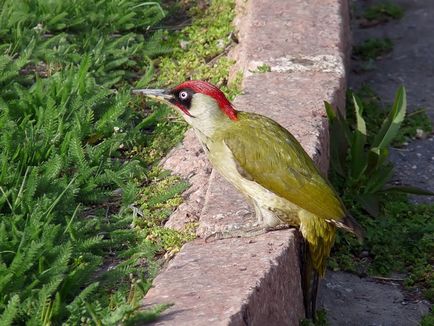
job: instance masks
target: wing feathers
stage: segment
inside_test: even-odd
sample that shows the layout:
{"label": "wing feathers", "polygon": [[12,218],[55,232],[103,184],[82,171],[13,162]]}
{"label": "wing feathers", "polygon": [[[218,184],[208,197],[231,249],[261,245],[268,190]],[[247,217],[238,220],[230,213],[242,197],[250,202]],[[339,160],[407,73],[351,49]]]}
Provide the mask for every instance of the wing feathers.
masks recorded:
{"label": "wing feathers", "polygon": [[326,180],[324,180],[310,158],[301,146],[289,132],[272,120],[262,116],[250,113],[240,112],[238,122],[234,123],[232,128],[226,129],[223,137],[224,141],[232,153],[239,167],[243,174],[254,180],[265,188],[284,198],[311,213],[324,219],[338,221],[344,218],[345,214],[343,206],[340,200]]}

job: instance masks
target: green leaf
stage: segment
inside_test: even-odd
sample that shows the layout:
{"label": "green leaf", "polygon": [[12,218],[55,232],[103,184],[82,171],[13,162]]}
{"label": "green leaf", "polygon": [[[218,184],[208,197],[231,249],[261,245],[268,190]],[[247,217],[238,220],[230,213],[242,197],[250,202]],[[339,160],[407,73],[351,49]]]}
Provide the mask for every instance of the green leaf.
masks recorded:
{"label": "green leaf", "polygon": [[128,326],[133,326],[146,324],[156,320],[161,314],[163,312],[170,307],[174,305],[175,304],[170,303],[168,304],[159,304],[155,305],[150,308],[140,312],[133,316],[129,318],[125,321],[125,325]]}
{"label": "green leaf", "polygon": [[20,297],[16,294],[9,300],[8,304],[5,309],[0,316],[0,324],[4,326],[12,325],[13,321],[17,317],[19,309],[20,301]]}
{"label": "green leaf", "polygon": [[144,58],[148,66],[145,72],[141,78],[136,84],[136,88],[143,88],[147,86],[150,82],[152,79],[154,72],[154,66],[152,61],[148,56],[144,56]]}
{"label": "green leaf", "polygon": [[378,148],[373,148],[369,150],[368,155],[368,163],[366,175],[371,176],[386,162],[389,155],[389,151],[387,147],[382,149]]}
{"label": "green leaf", "polygon": [[385,185],[390,179],[393,175],[394,169],[393,165],[389,164],[391,165],[386,165],[382,166],[373,173],[368,179],[367,184],[365,190],[366,193],[375,193],[383,189]]}
{"label": "green leaf", "polygon": [[405,117],[407,104],[406,99],[406,93],[405,89],[402,85],[398,90],[396,94],[394,103],[391,111],[388,116],[383,123],[381,128],[379,132],[375,138],[373,142],[372,148],[377,148],[382,149],[388,147],[398,132],[401,124]]}
{"label": "green leaf", "polygon": [[358,180],[362,175],[366,169],[367,165],[367,159],[365,151],[366,138],[367,134],[366,125],[362,115],[363,113],[363,109],[361,101],[353,94],[353,101],[355,110],[356,118],[356,128],[354,132],[352,141],[351,146],[351,175],[353,179]]}
{"label": "green leaf", "polygon": [[380,208],[379,196],[372,194],[363,194],[358,197],[357,200],[365,211],[369,213],[370,215],[374,217],[378,217],[379,216]]}
{"label": "green leaf", "polygon": [[77,75],[77,90],[79,94],[83,94],[85,92],[86,88],[86,78],[88,74],[89,69],[91,65],[91,59],[89,55],[85,55],[82,60]]}
{"label": "green leaf", "polygon": [[348,124],[345,119],[338,110],[336,110],[332,107],[330,103],[324,101],[324,103],[330,126],[330,145],[331,165],[334,170],[339,174],[344,177],[346,177],[346,159],[351,137],[351,133]]}
{"label": "green leaf", "polygon": [[388,185],[381,190],[384,192],[388,192],[392,191],[405,193],[410,194],[419,195],[430,196],[434,196],[434,192],[433,192],[423,189],[417,187],[404,185],[400,186],[396,185]]}
{"label": "green leaf", "polygon": [[337,118],[337,115],[334,109],[330,103],[326,101],[324,101],[324,105],[326,110],[326,113],[329,120],[333,120]]}
{"label": "green leaf", "polygon": [[169,111],[163,108],[158,108],[141,121],[135,128],[138,130],[151,127],[155,125],[160,121],[161,121],[163,117],[167,115]]}

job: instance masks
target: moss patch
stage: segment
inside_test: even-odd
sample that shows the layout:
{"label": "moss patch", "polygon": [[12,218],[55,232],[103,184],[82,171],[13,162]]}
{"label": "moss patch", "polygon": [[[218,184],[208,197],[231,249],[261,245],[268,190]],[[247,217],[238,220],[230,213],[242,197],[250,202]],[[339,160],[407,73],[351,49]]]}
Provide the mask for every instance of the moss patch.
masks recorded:
{"label": "moss patch", "polygon": [[371,38],[366,40],[360,44],[354,46],[353,50],[353,54],[358,58],[362,60],[373,60],[379,57],[389,53],[393,50],[393,44],[390,38]]}

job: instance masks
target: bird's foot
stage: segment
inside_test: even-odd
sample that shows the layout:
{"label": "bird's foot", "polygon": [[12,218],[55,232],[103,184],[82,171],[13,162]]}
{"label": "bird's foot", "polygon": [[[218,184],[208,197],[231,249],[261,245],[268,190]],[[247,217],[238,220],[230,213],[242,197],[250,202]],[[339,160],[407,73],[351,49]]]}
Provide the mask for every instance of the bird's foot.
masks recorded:
{"label": "bird's foot", "polygon": [[238,210],[235,214],[237,216],[246,217],[250,217],[253,213],[248,209],[244,209],[246,208]]}
{"label": "bird's foot", "polygon": [[234,228],[226,230],[216,231],[205,237],[205,242],[209,242],[217,240],[232,238],[243,238],[254,237],[272,231],[281,230],[286,229],[292,227],[286,224],[278,225],[273,227],[267,226],[260,224],[255,223],[254,225],[247,227],[238,228]]}

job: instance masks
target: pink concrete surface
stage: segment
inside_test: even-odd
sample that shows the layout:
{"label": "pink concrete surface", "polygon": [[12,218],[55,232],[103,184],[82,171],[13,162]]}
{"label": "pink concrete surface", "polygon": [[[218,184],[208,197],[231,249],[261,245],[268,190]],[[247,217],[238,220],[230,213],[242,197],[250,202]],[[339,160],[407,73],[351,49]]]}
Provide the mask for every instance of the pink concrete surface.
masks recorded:
{"label": "pink concrete surface", "polygon": [[[324,99],[341,108],[344,108],[346,85],[345,69],[349,51],[348,9],[346,0],[238,0],[236,24],[240,43],[230,53],[237,61],[235,68],[243,70],[243,93],[233,101],[238,110],[256,112],[273,118],[293,133],[324,173],[328,166],[328,128],[323,105]],[[252,238],[218,240],[205,244],[202,238],[186,244],[181,251],[155,279],[153,285],[143,302],[144,308],[156,303],[174,303],[154,325],[297,325],[304,315],[300,278],[297,230],[285,230],[272,232]],[[218,230],[232,229],[252,221],[249,207],[239,193],[211,168],[199,144],[190,130],[182,145],[173,150],[161,165],[186,178],[193,186],[184,194],[185,202],[172,215],[167,225],[180,230],[187,221],[198,220],[198,236],[203,236]],[[256,68],[264,64],[270,67],[270,72],[258,73]]]}
{"label": "pink concrete surface", "polygon": [[202,147],[195,137],[194,131],[190,129],[187,132],[182,143],[178,146],[174,148],[160,164],[164,168],[179,176],[190,183],[191,186],[183,194],[184,201],[171,216],[165,226],[175,229],[180,230],[184,227],[185,223],[198,221],[204,205],[206,192],[208,188],[212,168],[204,153]]}
{"label": "pink concrete surface", "polygon": [[[301,297],[298,251],[295,230],[282,230],[250,239],[242,238],[222,240],[206,243],[201,239],[186,244],[181,252],[175,257],[166,270],[155,278],[154,286],[149,292],[144,302],[144,307],[157,303],[174,303],[154,325],[274,325],[297,324],[303,307]],[[282,305],[282,302],[294,302],[294,304]]]}
{"label": "pink concrete surface", "polygon": [[251,61],[266,61],[291,55],[296,57],[325,55],[339,56],[347,62],[349,57],[350,44],[348,0],[278,0],[274,1],[264,0],[237,0],[239,14],[236,19],[236,23],[239,28],[239,36],[240,46],[235,49],[234,56],[237,60],[236,67],[247,71]]}

